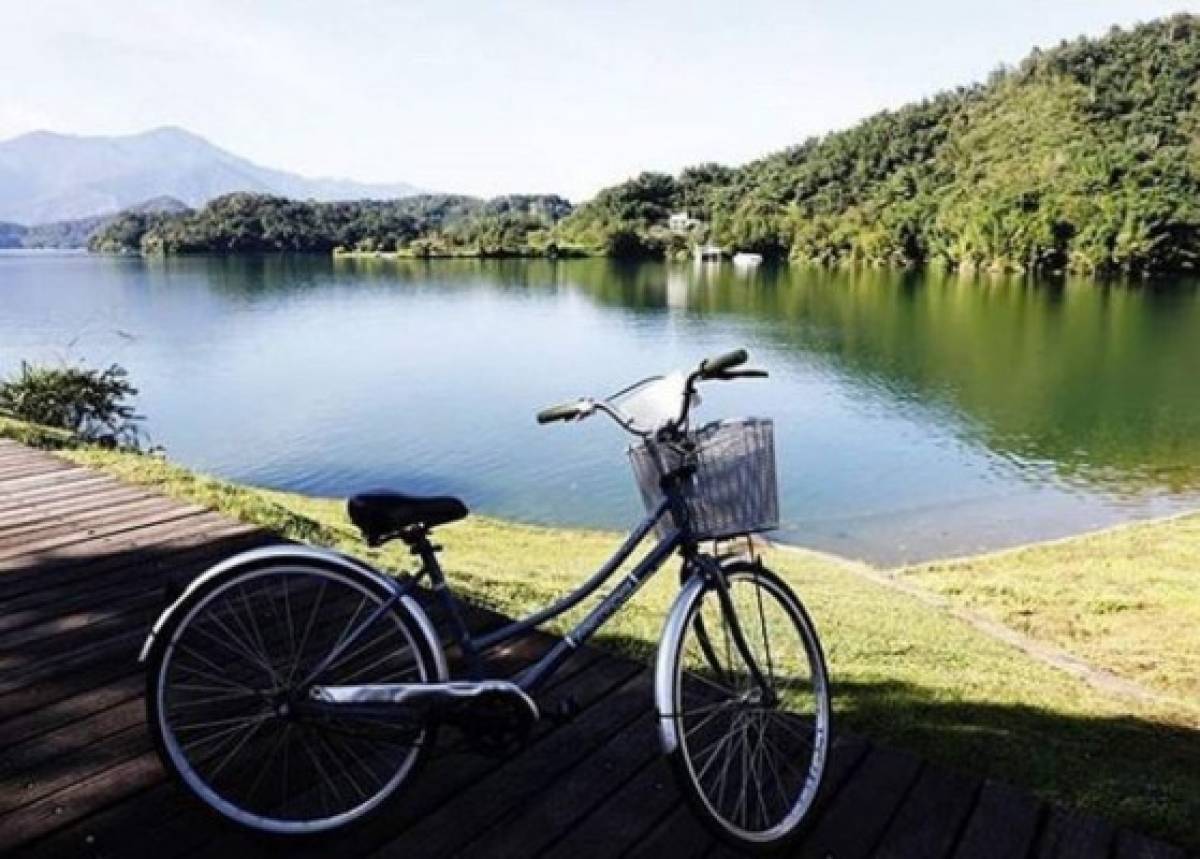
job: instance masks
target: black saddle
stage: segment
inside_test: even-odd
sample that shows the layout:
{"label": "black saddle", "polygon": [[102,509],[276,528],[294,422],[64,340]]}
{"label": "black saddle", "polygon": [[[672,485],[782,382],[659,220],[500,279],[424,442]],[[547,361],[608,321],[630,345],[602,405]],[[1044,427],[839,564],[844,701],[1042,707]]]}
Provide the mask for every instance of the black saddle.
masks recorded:
{"label": "black saddle", "polygon": [[468,510],[461,500],[447,496],[418,496],[385,490],[375,490],[355,495],[350,498],[347,506],[350,519],[363,533],[369,544],[376,545],[394,537],[401,536],[408,529],[415,527],[427,528],[463,519],[468,515]]}

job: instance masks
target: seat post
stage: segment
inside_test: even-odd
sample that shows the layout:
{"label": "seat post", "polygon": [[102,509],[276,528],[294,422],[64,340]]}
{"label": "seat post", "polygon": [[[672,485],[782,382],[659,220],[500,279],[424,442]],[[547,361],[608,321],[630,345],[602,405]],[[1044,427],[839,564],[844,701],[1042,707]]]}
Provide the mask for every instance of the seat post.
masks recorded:
{"label": "seat post", "polygon": [[430,529],[421,523],[404,529],[398,535],[403,542],[408,546],[411,553],[420,559],[425,570],[431,573],[431,579],[434,569],[440,574],[440,566],[437,561],[436,554],[443,547],[433,544],[429,539]]}
{"label": "seat post", "polygon": [[430,529],[422,523],[405,529],[399,536],[408,546],[411,553],[421,559],[422,573],[428,575],[431,589],[450,621],[452,633],[466,658],[471,679],[480,679],[484,676],[483,663],[464,618],[458,601],[448,587],[437,556],[442,547],[429,540]]}

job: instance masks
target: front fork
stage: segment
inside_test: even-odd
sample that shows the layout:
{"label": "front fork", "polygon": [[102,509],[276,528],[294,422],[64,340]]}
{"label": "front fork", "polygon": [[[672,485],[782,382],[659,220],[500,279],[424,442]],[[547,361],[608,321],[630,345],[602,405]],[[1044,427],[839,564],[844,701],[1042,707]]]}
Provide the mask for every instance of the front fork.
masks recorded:
{"label": "front fork", "polygon": [[[691,564],[705,580],[709,587],[716,592],[724,621],[738,653],[746,665],[755,684],[761,692],[763,704],[769,707],[776,703],[777,697],[772,686],[759,667],[746,639],[730,594],[729,582],[715,557],[697,555],[691,559]],[[716,673],[722,675],[721,663],[713,647],[702,618],[698,614],[694,620],[698,641],[705,656]]]}

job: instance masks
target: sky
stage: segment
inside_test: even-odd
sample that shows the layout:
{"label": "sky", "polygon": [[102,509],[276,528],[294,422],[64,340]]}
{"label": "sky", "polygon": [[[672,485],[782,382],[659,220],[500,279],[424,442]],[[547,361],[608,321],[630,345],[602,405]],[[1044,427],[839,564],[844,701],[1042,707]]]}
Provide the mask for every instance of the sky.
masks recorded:
{"label": "sky", "polygon": [[0,140],[38,129],[80,134],[123,134],[165,125],[179,125],[260,164],[310,175],[412,183],[429,190],[489,195],[513,192],[557,192],[578,200],[644,169],[669,171],[704,161],[738,164],[948,87],[981,80],[1001,63],[1016,63],[1033,48],[1180,11],[1200,11],[1200,2],[1144,0],[924,0],[658,1],[388,0],[186,0],[0,0]]}

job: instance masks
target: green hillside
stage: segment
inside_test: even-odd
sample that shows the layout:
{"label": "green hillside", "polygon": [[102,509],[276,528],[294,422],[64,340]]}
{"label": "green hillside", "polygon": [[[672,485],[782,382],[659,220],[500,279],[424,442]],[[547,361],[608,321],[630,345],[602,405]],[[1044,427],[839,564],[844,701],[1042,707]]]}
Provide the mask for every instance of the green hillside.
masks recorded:
{"label": "green hillside", "polygon": [[[649,173],[602,192],[560,225],[560,237],[618,255],[662,255],[709,238],[724,246],[817,263],[930,264],[1003,270],[1141,271],[1193,269],[1200,249],[1200,17],[1181,15],[1093,39],[1082,38],[1045,51],[1036,50],[1016,67],[996,71],[987,83],[942,93],[929,100],[873,116],[850,129],[812,140],[733,170],[712,165],[686,169],[677,177]],[[684,208],[703,223],[683,235],[666,230],[667,213]]]}
{"label": "green hillside", "polygon": [[[624,257],[685,255],[699,241],[813,264],[936,265],[967,270],[1141,273],[1195,269],[1200,248],[1200,17],[1181,15],[1091,39],[1082,38],[1031,54],[1016,67],[999,69],[987,82],[939,94],[927,100],[873,116],[849,129],[813,139],[735,169],[711,163],[685,169],[677,177],[650,172],[608,189],[573,211],[567,201],[551,196],[515,196],[486,201],[451,195],[426,195],[388,202],[314,203],[243,193],[220,198],[193,214],[127,214],[92,236],[92,250],[154,253],[354,250],[415,255],[533,255],[569,251]],[[696,222],[686,229],[670,230],[668,216],[685,210]]]}

